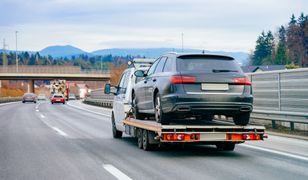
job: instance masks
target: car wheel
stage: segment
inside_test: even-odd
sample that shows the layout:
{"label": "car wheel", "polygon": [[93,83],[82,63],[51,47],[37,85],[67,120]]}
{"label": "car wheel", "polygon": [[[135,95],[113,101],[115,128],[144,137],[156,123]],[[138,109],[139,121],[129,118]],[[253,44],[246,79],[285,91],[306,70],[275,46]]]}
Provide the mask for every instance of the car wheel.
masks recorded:
{"label": "car wheel", "polygon": [[224,142],[226,143],[222,143],[216,144],[216,146],[218,150],[229,151],[233,151],[235,148],[235,143],[229,142]]}
{"label": "car wheel", "polygon": [[22,103],[25,103],[25,101],[22,101]]}
{"label": "car wheel", "polygon": [[136,102],[136,97],[134,93],[132,95],[132,112],[135,118],[138,119],[143,119],[141,120],[145,119],[146,116],[143,114],[138,112],[138,108]]}
{"label": "car wheel", "polygon": [[240,114],[233,116],[233,120],[236,125],[239,125],[244,126],[248,124],[249,122],[250,117],[250,113],[243,113],[241,114]]}
{"label": "car wheel", "polygon": [[35,100],[34,103],[37,103]]}
{"label": "car wheel", "polygon": [[117,138],[121,138],[123,133],[121,132],[123,131],[118,131],[116,128],[115,120],[114,115],[112,112],[111,122],[112,120],[112,129],[113,137],[119,139]]}
{"label": "car wheel", "polygon": [[54,102],[51,103],[54,104]]}
{"label": "car wheel", "polygon": [[155,97],[154,108],[155,114],[155,118],[156,122],[164,124],[167,124],[167,116],[164,112],[163,114],[161,103],[161,99],[158,93]]}

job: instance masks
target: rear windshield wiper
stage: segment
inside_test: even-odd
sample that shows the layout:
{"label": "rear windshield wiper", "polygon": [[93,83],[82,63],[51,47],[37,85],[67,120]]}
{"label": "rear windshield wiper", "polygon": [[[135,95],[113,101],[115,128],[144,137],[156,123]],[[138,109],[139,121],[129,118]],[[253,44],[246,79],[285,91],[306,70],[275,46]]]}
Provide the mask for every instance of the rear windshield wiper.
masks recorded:
{"label": "rear windshield wiper", "polygon": [[224,72],[239,72],[237,70],[233,70],[221,69],[214,69],[211,71],[215,73]]}

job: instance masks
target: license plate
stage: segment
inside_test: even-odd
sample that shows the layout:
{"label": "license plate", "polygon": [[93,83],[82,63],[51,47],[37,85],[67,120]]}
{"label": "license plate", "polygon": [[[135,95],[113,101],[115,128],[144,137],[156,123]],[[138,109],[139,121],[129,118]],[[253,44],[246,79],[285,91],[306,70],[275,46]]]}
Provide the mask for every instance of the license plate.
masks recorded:
{"label": "license plate", "polygon": [[55,100],[58,101],[62,101],[60,100]]}
{"label": "license plate", "polygon": [[229,85],[227,84],[214,84],[206,83],[202,83],[201,85],[201,89],[204,90],[217,90],[224,91],[229,90]]}

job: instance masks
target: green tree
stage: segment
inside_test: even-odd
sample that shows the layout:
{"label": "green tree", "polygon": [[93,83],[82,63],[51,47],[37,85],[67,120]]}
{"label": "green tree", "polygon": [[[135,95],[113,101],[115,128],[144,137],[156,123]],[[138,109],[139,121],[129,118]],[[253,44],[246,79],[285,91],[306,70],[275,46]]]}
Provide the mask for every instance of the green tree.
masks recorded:
{"label": "green tree", "polygon": [[255,50],[252,57],[252,64],[255,65],[269,64],[273,64],[273,60],[272,56],[274,47],[274,37],[271,31],[269,31],[266,33],[263,31],[256,41],[256,45]]}
{"label": "green tree", "polygon": [[282,25],[279,29],[278,33],[280,34],[278,36],[279,40],[277,50],[275,57],[275,63],[273,64],[279,64],[281,65],[288,64],[287,52],[286,45],[286,29]]}

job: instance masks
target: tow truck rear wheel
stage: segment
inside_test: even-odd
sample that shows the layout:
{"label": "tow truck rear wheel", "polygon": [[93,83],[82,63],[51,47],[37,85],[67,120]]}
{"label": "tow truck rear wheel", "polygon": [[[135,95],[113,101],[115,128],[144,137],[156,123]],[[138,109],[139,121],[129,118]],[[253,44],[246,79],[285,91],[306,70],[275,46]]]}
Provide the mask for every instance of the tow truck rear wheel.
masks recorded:
{"label": "tow truck rear wheel", "polygon": [[153,150],[155,145],[154,144],[150,144],[149,141],[149,137],[148,132],[147,130],[143,130],[143,134],[142,132],[143,136],[142,139],[143,145],[142,143],[143,148],[145,151],[149,151]]}
{"label": "tow truck rear wheel", "polygon": [[122,131],[118,131],[116,128],[114,115],[112,112],[111,122],[112,120],[112,129],[113,137],[116,138],[122,138],[123,131],[122,133]]}
{"label": "tow truck rear wheel", "polygon": [[231,142],[226,142],[222,143],[216,144],[216,146],[218,150],[227,151],[233,151],[235,148],[235,143]]}
{"label": "tow truck rear wheel", "polygon": [[143,149],[143,134],[142,129],[137,129],[137,134],[138,148]]}

